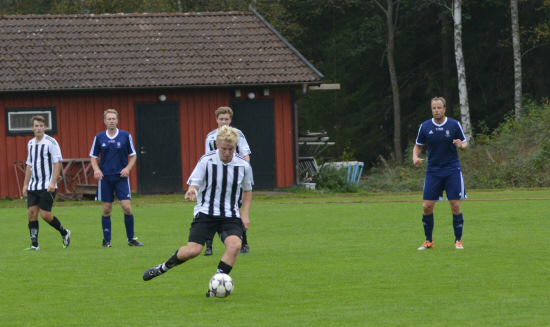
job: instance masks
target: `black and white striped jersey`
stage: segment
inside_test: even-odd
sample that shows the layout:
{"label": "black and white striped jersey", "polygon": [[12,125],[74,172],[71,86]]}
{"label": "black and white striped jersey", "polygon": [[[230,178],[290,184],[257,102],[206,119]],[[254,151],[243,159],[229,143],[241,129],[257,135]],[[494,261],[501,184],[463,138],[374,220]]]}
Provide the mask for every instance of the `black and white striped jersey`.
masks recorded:
{"label": "black and white striped jersey", "polygon": [[253,179],[252,169],[250,165],[241,155],[235,154],[231,162],[226,164],[222,162],[219,156],[218,150],[212,151],[202,156],[192,173],[187,182],[188,185],[193,185],[199,188],[197,199],[197,204],[194,209],[194,217],[200,212],[210,216],[217,217],[240,218],[238,202],[241,188],[245,191],[252,191]]}
{"label": "black and white striped jersey", "polygon": [[28,188],[29,191],[43,190],[47,189],[52,180],[54,164],[62,160],[62,156],[60,148],[57,142],[54,138],[45,134],[41,141],[37,143],[35,137],[28,142],[28,155],[26,163],[31,167],[31,177],[29,181]]}
{"label": "black and white striped jersey", "polygon": [[[244,157],[247,155],[251,154],[251,151],[243,132],[233,127],[237,132],[239,137],[237,145],[236,153]],[[217,135],[218,129],[216,129],[207,134],[205,142],[205,153],[216,150],[217,149],[216,144]]]}

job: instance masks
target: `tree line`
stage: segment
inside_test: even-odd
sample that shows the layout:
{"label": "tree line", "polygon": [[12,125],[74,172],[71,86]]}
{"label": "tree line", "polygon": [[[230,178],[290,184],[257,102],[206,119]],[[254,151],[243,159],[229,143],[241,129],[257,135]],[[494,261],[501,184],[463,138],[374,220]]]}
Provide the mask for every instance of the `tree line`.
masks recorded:
{"label": "tree line", "polygon": [[[318,69],[324,74],[326,83],[340,83],[339,91],[307,91],[298,102],[300,131],[326,131],[336,145],[326,154],[335,158],[356,159],[372,166],[379,158],[392,159],[400,162],[416,136],[419,124],[430,117],[430,98],[441,95],[447,99],[447,116],[463,121],[466,109],[474,141],[477,134],[490,133],[511,115],[521,118],[521,100],[544,101],[550,93],[550,1],[544,0],[249,0],[0,0],[0,15],[48,14],[86,14],[152,12],[239,11],[246,11],[251,5]],[[457,54],[457,44],[462,52]]]}

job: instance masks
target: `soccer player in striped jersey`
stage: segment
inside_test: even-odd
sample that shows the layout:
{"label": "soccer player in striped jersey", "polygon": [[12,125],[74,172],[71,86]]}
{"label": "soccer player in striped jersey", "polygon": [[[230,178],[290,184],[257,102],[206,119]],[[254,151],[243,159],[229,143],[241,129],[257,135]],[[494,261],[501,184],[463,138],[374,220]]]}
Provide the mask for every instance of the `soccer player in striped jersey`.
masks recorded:
{"label": "soccer player in striped jersey", "polygon": [[[180,248],[164,263],[148,269],[143,273],[143,280],[148,281],[172,268],[196,257],[201,253],[207,239],[212,239],[214,235],[218,233],[226,249],[218,265],[217,273],[229,274],[234,266],[242,244],[242,233],[249,228],[249,210],[252,198],[252,191],[253,179],[251,166],[243,157],[235,153],[239,136],[237,130],[228,126],[223,126],[218,130],[217,139],[217,150],[205,154],[199,161],[187,182],[189,187],[185,195],[185,199],[198,202],[194,209],[194,218],[191,224],[187,245]],[[242,207],[239,211],[238,198],[242,187],[243,192],[242,197]],[[207,297],[212,297],[211,293],[207,292]]]}
{"label": "soccer player in striped jersey", "polygon": [[[104,113],[104,122],[107,126],[107,130],[99,133],[95,136],[90,153],[91,162],[94,172],[94,177],[98,182],[98,186],[96,200],[103,202],[102,209],[103,248],[107,248],[111,247],[111,219],[112,205],[115,193],[123,212],[128,244],[130,246],[143,246],[134,235],[134,217],[131,206],[131,195],[129,181],[130,172],[136,162],[137,158],[131,134],[117,128],[118,120],[118,112],[114,109],[107,109]],[[99,164],[97,159],[101,157]]]}
{"label": "soccer player in striped jersey", "polygon": [[[232,109],[229,107],[219,107],[215,112],[218,128],[225,126],[230,126],[232,121],[233,113]],[[244,157],[250,163],[250,155],[251,151],[244,135],[241,131],[235,128],[239,134],[239,138],[237,146],[236,153]],[[218,129],[215,129],[208,134],[205,141],[205,153],[216,150],[216,140]],[[240,251],[241,253],[245,254],[249,253],[249,247],[246,230],[243,234],[243,238],[242,247]],[[206,247],[204,255],[208,256],[213,254],[212,244],[214,239],[209,239],[206,243]],[[238,205],[242,205],[240,201]]]}
{"label": "soccer player in striped jersey", "polygon": [[444,189],[452,211],[455,240],[455,249],[463,249],[462,235],[463,229],[463,217],[461,207],[461,200],[467,198],[460,164],[457,149],[465,150],[468,145],[466,137],[459,122],[445,116],[446,108],[445,98],[436,97],[431,100],[431,107],[433,118],[421,124],[413,151],[413,164],[419,168],[425,160],[419,157],[423,147],[426,143],[428,147],[428,159],[423,196],[423,223],[426,240],[418,250],[433,249],[434,245],[432,235],[434,223],[433,212],[436,200],[441,202]]}
{"label": "soccer player in striped jersey", "polygon": [[31,246],[25,250],[39,250],[38,239],[39,226],[38,217],[39,211],[43,220],[59,231],[62,237],[63,248],[67,248],[70,244],[71,231],[63,227],[57,217],[53,216],[52,210],[57,188],[57,181],[60,175],[62,167],[62,156],[60,148],[56,140],[45,134],[46,126],[45,118],[41,116],[33,116],[31,120],[31,126],[35,137],[28,142],[28,154],[26,165],[25,177],[22,192],[23,196],[27,197],[28,216],[29,222],[28,226],[30,232]]}

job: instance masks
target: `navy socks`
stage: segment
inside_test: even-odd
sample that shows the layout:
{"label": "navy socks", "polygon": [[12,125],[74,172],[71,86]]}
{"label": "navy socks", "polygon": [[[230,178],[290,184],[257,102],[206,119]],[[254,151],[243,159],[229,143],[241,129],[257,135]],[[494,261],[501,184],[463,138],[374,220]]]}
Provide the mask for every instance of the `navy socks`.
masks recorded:
{"label": "navy socks", "polygon": [[133,214],[131,215],[124,215],[124,222],[125,224],[128,241],[131,241],[134,237],[134,218]]}
{"label": "navy socks", "polygon": [[422,217],[422,219],[426,240],[433,242],[432,234],[433,232],[434,222],[434,218],[433,214],[429,214],[431,215],[426,215]]}
{"label": "navy socks", "polygon": [[104,239],[109,242],[111,241],[111,221],[110,216],[102,216],[102,224]]}
{"label": "navy socks", "polygon": [[461,240],[463,229],[463,222],[464,222],[462,213],[455,215],[453,213],[453,225],[455,237],[455,241],[457,241]]}

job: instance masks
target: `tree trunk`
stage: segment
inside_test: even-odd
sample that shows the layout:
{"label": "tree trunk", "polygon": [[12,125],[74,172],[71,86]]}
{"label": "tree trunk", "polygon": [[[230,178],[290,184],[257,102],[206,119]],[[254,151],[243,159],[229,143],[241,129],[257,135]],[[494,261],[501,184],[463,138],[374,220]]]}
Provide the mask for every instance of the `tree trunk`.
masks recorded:
{"label": "tree trunk", "polygon": [[521,52],[518,11],[518,0],[510,0],[511,8],[511,14],[512,36],[513,47],[514,63],[514,87],[515,113],[515,117],[518,121],[521,117],[522,107],[522,71]]}
{"label": "tree trunk", "polygon": [[466,79],[466,73],[462,45],[462,25],[461,8],[462,0],[453,0],[453,9],[454,31],[455,57],[457,67],[458,81],[459,95],[461,119],[462,126],[468,142],[472,139],[472,131],[470,117],[468,98],[468,93]]}
{"label": "tree trunk", "polygon": [[457,113],[454,112],[455,108],[455,104],[456,84],[455,85],[453,76],[454,72],[453,66],[454,56],[454,46],[453,41],[454,39],[452,31],[453,27],[452,20],[452,15],[444,15],[441,20],[442,24],[441,42],[442,48],[442,74],[440,82],[442,86],[442,93],[432,95],[435,96],[443,96],[446,100],[447,114],[454,117]]}
{"label": "tree trunk", "polygon": [[[394,0],[386,0],[387,5],[385,9],[378,1],[375,1],[378,6],[383,10],[386,16],[388,35],[386,52],[391,82],[393,102],[394,132],[393,142],[395,159],[399,164],[403,163],[401,140],[401,125],[400,102],[400,97],[394,58],[394,46],[395,42],[394,23],[394,16],[393,12]],[[400,0],[394,1],[399,4]]]}

